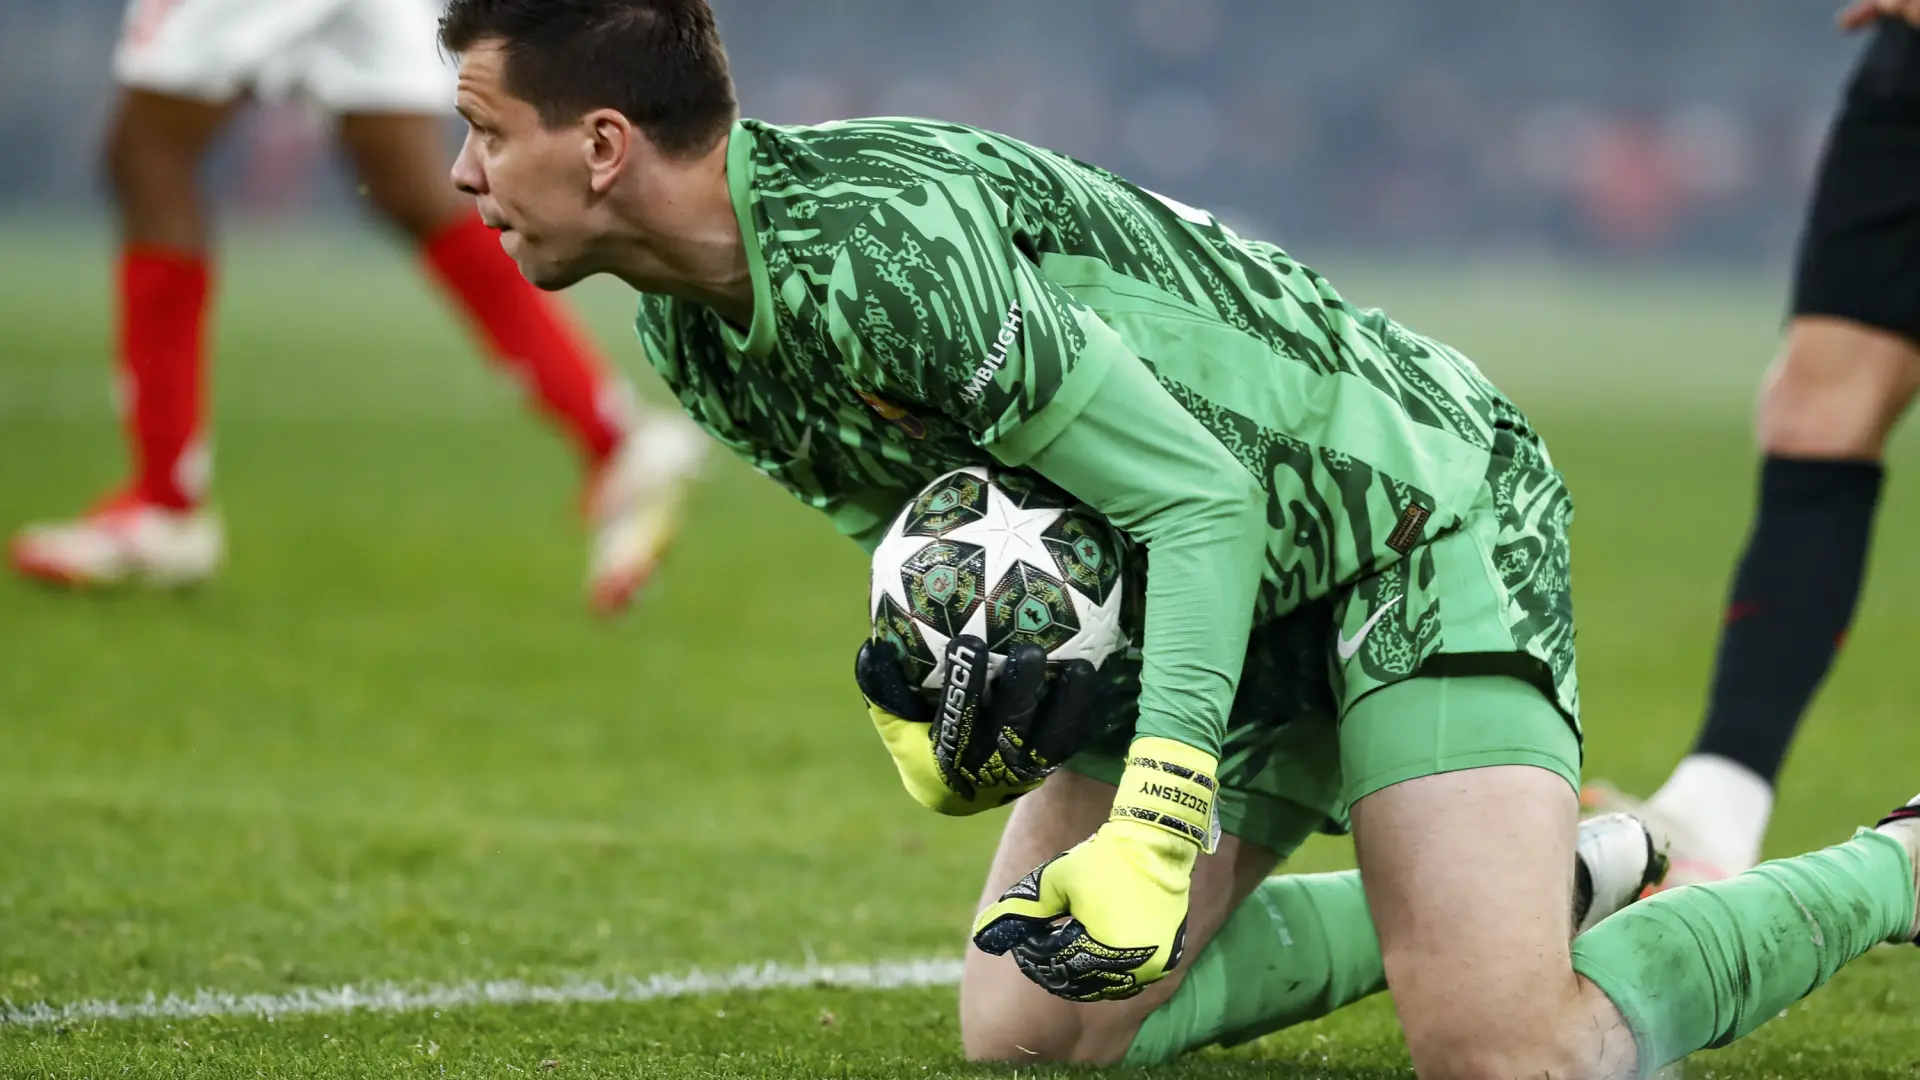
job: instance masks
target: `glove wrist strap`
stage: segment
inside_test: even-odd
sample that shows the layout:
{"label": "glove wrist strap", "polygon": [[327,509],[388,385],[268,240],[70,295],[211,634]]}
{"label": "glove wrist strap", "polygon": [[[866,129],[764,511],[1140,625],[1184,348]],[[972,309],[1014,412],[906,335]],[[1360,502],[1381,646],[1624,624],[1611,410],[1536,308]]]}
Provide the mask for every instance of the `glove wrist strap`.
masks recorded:
{"label": "glove wrist strap", "polygon": [[1186,839],[1210,855],[1217,849],[1220,833],[1217,805],[1217,760],[1209,754],[1173,740],[1148,736],[1133,740],[1109,819],[1149,825]]}

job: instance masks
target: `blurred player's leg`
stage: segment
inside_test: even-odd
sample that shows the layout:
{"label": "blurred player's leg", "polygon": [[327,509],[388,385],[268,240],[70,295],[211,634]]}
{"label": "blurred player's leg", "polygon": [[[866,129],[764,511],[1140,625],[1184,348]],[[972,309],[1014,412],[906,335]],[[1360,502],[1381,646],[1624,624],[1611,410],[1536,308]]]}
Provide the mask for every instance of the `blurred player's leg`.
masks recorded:
{"label": "blurred player's leg", "polygon": [[[1328,1013],[1385,988],[1379,947],[1358,872],[1271,876],[1277,853],[1227,834],[1216,854],[1202,857],[1196,866],[1186,942],[1191,959],[1135,999],[1087,1005],[1055,999],[1021,974],[1010,959],[968,949],[961,987],[962,1038],[968,1057],[988,1060],[1158,1064],[1205,1045],[1234,1045]],[[1083,839],[1104,822],[1113,802],[1114,786],[1064,770],[1014,806],[980,901],[990,904],[1024,872]],[[1635,819],[1619,816],[1585,822],[1572,846],[1579,894],[1560,921],[1562,935],[1592,926],[1633,901],[1663,870],[1644,827]],[[1296,843],[1313,830],[1304,816]]]}
{"label": "blurred player's leg", "polygon": [[[1920,170],[1920,32],[1902,23],[1885,23],[1862,59],[1830,136],[1803,236],[1789,333],[1762,391],[1757,425],[1763,454],[1758,512],[1731,590],[1705,722],[1694,749],[1641,812],[1669,832],[1675,859],[1673,884],[1715,880],[1756,863],[1772,805],[1774,782],[1801,719],[1833,662],[1857,604],[1882,480],[1885,443],[1920,386],[1920,193],[1911,180]],[[1588,802],[1610,809],[1633,804],[1598,784]]]}
{"label": "blurred player's leg", "polygon": [[628,382],[607,365],[557,301],[529,285],[467,200],[448,185],[440,119],[429,115],[360,113],[342,116],[339,133],[373,207],[420,247],[426,267],[472,322],[492,356],[508,368],[577,445],[591,473],[586,512],[594,534],[587,584],[592,604],[604,613],[623,609],[651,575],[676,531],[683,490],[705,457],[706,437],[676,413],[639,410]]}
{"label": "blurred player's leg", "polygon": [[585,507],[593,534],[587,585],[594,607],[608,613],[624,608],[650,577],[677,529],[680,500],[706,453],[707,438],[677,412],[640,412],[628,382],[606,363],[557,303],[528,284],[466,199],[450,188],[442,121],[452,104],[452,78],[435,42],[438,0],[337,0],[335,12],[307,44],[302,81],[340,117],[340,139],[375,210],[415,242],[430,273],[467,316],[492,355],[510,370],[576,444],[591,474]]}
{"label": "blurred player's leg", "polygon": [[17,570],[33,578],[72,584],[107,584],[136,576],[161,584],[186,584],[213,573],[222,555],[222,537],[217,518],[201,508],[209,475],[205,414],[206,317],[210,299],[209,224],[197,181],[200,162],[235,110],[232,102],[208,102],[129,88],[121,94],[105,148],[106,167],[119,214],[122,242],[117,291],[119,384],[133,473],[130,483],[80,519],[27,527],[14,540],[10,551]]}
{"label": "blurred player's leg", "polygon": [[527,284],[467,199],[447,184],[443,118],[436,115],[362,113],[340,117],[339,136],[371,207],[418,246],[427,269],[476,327],[493,357],[513,371],[577,446],[586,461],[596,466],[610,458],[627,431],[630,394],[623,380],[614,375],[556,303]]}
{"label": "blurred player's leg", "polygon": [[[1673,885],[1718,880],[1756,864],[1772,804],[1774,783],[1799,722],[1837,655],[1859,597],[1883,472],[1880,461],[1888,435],[1920,386],[1920,352],[1906,338],[1849,321],[1804,316],[1792,323],[1786,348],[1763,389],[1759,422],[1763,451],[1758,513],[1734,582],[1720,643],[1706,720],[1693,749],[1640,813],[1667,833],[1675,855]],[[1588,802],[1612,808],[1632,804],[1598,784]]]}
{"label": "blurred player's leg", "polygon": [[16,568],[34,578],[78,584],[109,583],[135,577],[163,585],[189,583],[214,573],[223,553],[219,520],[203,507],[210,471],[204,402],[206,320],[210,289],[208,215],[196,183],[200,162],[241,101],[254,87],[288,74],[281,59],[334,15],[344,0],[130,0],[114,59],[115,77],[123,90],[108,138],[106,161],[123,233],[117,321],[122,398],[134,466],[131,483],[80,520],[26,528],[10,548]]}

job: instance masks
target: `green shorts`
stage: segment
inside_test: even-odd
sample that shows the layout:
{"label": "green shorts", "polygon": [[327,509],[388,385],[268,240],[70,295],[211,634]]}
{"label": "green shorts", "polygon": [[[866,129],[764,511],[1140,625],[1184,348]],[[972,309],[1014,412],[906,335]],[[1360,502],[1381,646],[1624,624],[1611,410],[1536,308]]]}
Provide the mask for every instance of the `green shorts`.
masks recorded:
{"label": "green shorts", "polygon": [[[1347,808],[1368,794],[1406,779],[1491,765],[1520,764],[1547,768],[1578,788],[1581,755],[1567,536],[1572,506],[1564,484],[1536,437],[1517,424],[1496,429],[1495,451],[1481,495],[1459,526],[1410,551],[1403,560],[1253,630],[1222,749],[1219,803],[1223,830],[1286,856],[1315,831],[1345,831]],[[1132,725],[1126,725],[1067,762],[1073,770],[1114,784],[1119,777]]]}

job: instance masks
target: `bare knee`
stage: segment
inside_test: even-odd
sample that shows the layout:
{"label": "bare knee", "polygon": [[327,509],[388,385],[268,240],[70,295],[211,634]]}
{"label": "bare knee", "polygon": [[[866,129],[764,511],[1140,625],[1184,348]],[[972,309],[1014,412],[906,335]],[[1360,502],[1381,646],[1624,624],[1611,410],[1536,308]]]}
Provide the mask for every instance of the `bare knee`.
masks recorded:
{"label": "bare knee", "polygon": [[1591,1070],[1591,1063],[1582,1061],[1571,1046],[1560,1045],[1554,1040],[1531,1037],[1510,1028],[1454,1033],[1427,1040],[1417,1047],[1409,1045],[1417,1076],[1434,1080],[1511,1080],[1516,1077],[1539,1077],[1554,1080],[1597,1080],[1602,1075]]}
{"label": "bare knee", "polygon": [[[993,957],[970,946],[966,949],[959,995],[962,1046],[968,1060],[1100,1064],[1116,1062],[1126,1053],[1143,1017],[1168,992],[1158,987],[1131,1001],[1079,1004],[1053,997],[1021,973],[1010,956]],[[1085,838],[1106,818],[1112,804],[1113,786],[1063,770],[1014,806],[979,899],[983,908],[1034,866]]]}
{"label": "bare knee", "polygon": [[[964,1054],[973,1061],[1115,1064],[1127,1054],[1147,1017],[1174,995],[1188,967],[1127,1000],[1080,1004],[1054,997],[1021,974],[1011,956],[992,957],[970,946],[966,951],[960,989],[960,1024]],[[1088,837],[1109,815],[1115,791],[1112,785],[1063,770],[1014,806],[982,891],[982,908],[1036,865]],[[1198,956],[1232,911],[1273,868],[1278,858],[1265,848],[1228,835],[1214,854],[1201,857],[1193,872],[1187,938],[1192,955]]]}
{"label": "bare knee", "polygon": [[1764,452],[1785,457],[1845,460],[1879,460],[1892,431],[1920,386],[1920,348],[1900,335],[1842,319],[1804,317],[1794,321],[1782,352],[1769,372],[1762,391],[1759,410],[1759,435]]}
{"label": "bare knee", "polygon": [[130,100],[123,101],[110,123],[104,148],[102,164],[107,179],[116,195],[123,199],[159,182],[175,181],[182,172],[191,177],[198,169],[198,151],[172,130],[143,121],[144,108]]}
{"label": "bare knee", "polygon": [[1059,1009],[1043,1007],[1037,1010],[1023,1007],[1017,996],[968,1001],[963,990],[961,1021],[961,1046],[967,1060],[978,1062],[1101,1064],[1117,1060],[1125,1051],[1124,1044],[1112,1055],[1097,1054],[1094,1047],[1084,1042],[1077,1019]]}
{"label": "bare knee", "polygon": [[1409,1050],[1419,1077],[1452,1080],[1510,1080],[1515,1077],[1539,1077],[1554,1080],[1623,1080],[1636,1072],[1638,1055],[1625,1022],[1592,986],[1578,979],[1578,987],[1563,995],[1537,994],[1531,1006],[1495,1010],[1447,1009],[1425,1018],[1415,1009],[1401,1008]]}
{"label": "bare knee", "polygon": [[1467,1080],[1498,1077],[1608,1078],[1632,1072],[1635,1053],[1616,1009],[1592,984],[1575,974],[1566,935],[1577,804],[1568,785],[1548,771],[1522,766],[1498,766],[1403,781],[1359,800],[1352,809],[1356,848],[1382,950],[1384,969],[1418,1075]]}
{"label": "bare knee", "polygon": [[967,1060],[983,1062],[1113,1064],[1126,1054],[1150,1006],[1140,1000],[1079,1004],[1055,998],[1026,979],[1008,957],[992,957],[970,949],[963,972],[960,994],[961,1043]]}
{"label": "bare knee", "polygon": [[127,241],[184,251],[205,248],[208,232],[198,185],[198,172],[206,152],[227,121],[232,106],[186,100],[130,90],[122,96],[110,126],[103,151],[102,166],[120,213]]}

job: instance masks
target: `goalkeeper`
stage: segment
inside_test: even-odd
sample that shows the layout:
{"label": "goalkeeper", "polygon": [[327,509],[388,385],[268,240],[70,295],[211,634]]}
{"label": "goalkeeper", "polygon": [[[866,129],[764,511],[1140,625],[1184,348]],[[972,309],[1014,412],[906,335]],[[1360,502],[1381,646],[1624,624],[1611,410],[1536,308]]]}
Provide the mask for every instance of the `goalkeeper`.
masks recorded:
{"label": "goalkeeper", "polygon": [[[1271,245],[1241,239],[1206,215],[1060,156],[965,126],[893,119],[785,129],[742,120],[706,0],[452,0],[442,23],[443,44],[461,59],[459,106],[471,129],[453,174],[532,282],[551,289],[610,272],[642,293],[638,326],[648,358],[696,421],[755,466],[867,544],[905,500],[941,471],[987,460],[1032,468],[1103,512],[1149,552],[1138,717],[1126,745],[1083,757],[1016,805],[996,859],[975,942],[1006,960],[971,951],[962,985],[962,1031],[971,1056],[1150,1061],[1324,1011],[1388,983],[1421,1076],[1630,1076],[1747,1033],[1877,942],[1914,937],[1916,820],[1900,818],[1839,846],[1638,904],[1568,944],[1579,754],[1564,485],[1526,419],[1457,352],[1344,301],[1325,280]],[[1327,818],[1350,817],[1366,893],[1352,876],[1265,880],[1275,861]]]}

